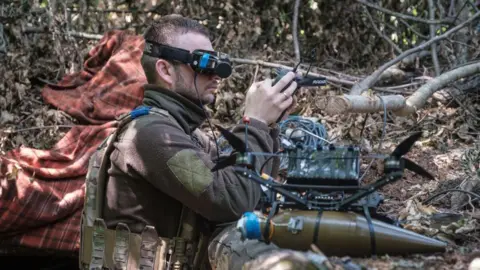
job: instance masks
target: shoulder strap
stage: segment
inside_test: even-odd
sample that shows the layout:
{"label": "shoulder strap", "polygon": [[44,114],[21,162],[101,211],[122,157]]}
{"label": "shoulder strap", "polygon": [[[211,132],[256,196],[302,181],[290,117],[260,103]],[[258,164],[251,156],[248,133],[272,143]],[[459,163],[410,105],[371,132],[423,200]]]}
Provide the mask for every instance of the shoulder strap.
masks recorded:
{"label": "shoulder strap", "polygon": [[107,174],[110,163],[110,156],[114,148],[114,143],[127,125],[134,120],[140,117],[154,114],[168,117],[172,121],[179,127],[181,127],[174,117],[173,117],[165,110],[159,108],[142,106],[122,115],[117,118],[117,127],[97,148],[90,158],[89,163],[89,169],[86,178],[86,197],[84,211],[86,211],[85,216],[87,225],[91,226],[96,218],[103,218],[103,211],[105,192],[108,179],[107,178]]}

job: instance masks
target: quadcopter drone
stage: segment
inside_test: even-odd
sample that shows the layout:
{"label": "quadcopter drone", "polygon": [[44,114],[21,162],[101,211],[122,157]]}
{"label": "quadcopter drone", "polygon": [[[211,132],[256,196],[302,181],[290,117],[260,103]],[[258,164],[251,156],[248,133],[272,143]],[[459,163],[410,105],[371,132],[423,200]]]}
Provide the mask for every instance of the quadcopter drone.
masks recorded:
{"label": "quadcopter drone", "polygon": [[[384,219],[386,218],[377,214],[377,209],[383,201],[383,197],[378,193],[379,189],[402,178],[405,168],[429,179],[435,179],[430,173],[409,159],[403,157],[420,137],[422,132],[415,133],[400,143],[390,155],[375,155],[374,158],[384,159],[384,175],[370,184],[362,185],[360,174],[360,148],[356,146],[343,146],[335,145],[327,141],[327,144],[304,144],[301,139],[296,140],[294,136],[289,136],[288,144],[282,144],[282,153],[259,153],[253,152],[249,149],[247,140],[249,119],[244,117],[243,121],[246,125],[244,141],[223,127],[216,125],[225,139],[233,149],[232,153],[228,156],[219,160],[211,171],[215,171],[230,166],[234,166],[234,170],[239,174],[260,184],[264,192],[260,205],[262,212],[272,215],[278,211],[279,207],[303,210],[323,210],[363,212],[367,211],[369,215]],[[280,158],[287,163],[284,181],[280,182],[263,172],[263,167],[270,159],[275,157]],[[319,76],[308,76],[317,50],[313,49],[310,57],[311,61],[305,76],[296,76],[297,87],[295,91],[304,86],[321,86],[326,85],[326,78]],[[289,71],[284,68],[277,68],[274,85]],[[259,170],[256,157],[263,156],[268,157]],[[301,61],[291,70],[295,73]],[[285,112],[276,121],[280,122]],[[303,139],[310,134],[303,134]]]}
{"label": "quadcopter drone", "polygon": [[[373,215],[380,217],[375,211],[383,201],[383,197],[378,193],[379,189],[402,178],[405,168],[429,179],[435,179],[430,173],[409,159],[404,157],[420,137],[423,132],[416,132],[400,143],[390,155],[378,155],[374,156],[384,160],[384,175],[379,178],[371,184],[362,185],[360,180],[360,151],[358,146],[338,146],[331,144],[308,147],[301,143],[293,144],[283,149],[283,153],[264,153],[252,152],[247,143],[223,127],[216,125],[225,139],[229,142],[233,149],[230,155],[218,161],[211,172],[230,166],[234,166],[234,170],[239,174],[252,180],[264,187],[265,195],[261,202],[262,212],[267,213],[272,211],[277,212],[279,207],[304,210],[319,210],[364,212],[366,208]],[[280,182],[258,169],[257,156],[279,157],[288,160],[284,184]],[[247,135],[249,119],[244,117],[244,122],[247,126],[245,133]]]}

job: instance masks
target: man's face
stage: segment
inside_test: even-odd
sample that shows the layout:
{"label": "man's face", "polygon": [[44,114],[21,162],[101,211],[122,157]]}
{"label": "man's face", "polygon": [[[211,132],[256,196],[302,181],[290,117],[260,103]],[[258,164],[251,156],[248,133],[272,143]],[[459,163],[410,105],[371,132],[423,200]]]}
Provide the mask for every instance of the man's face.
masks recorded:
{"label": "man's face", "polygon": [[[208,104],[213,103],[215,96],[215,92],[218,87],[220,77],[217,75],[211,75],[197,74],[196,79],[196,89],[195,86],[195,72],[189,65],[181,64],[175,68],[174,91],[182,95],[195,100],[200,100],[204,104]],[[197,49],[200,49],[213,51],[212,45],[209,39],[203,35],[190,32],[179,36],[178,35],[172,46],[188,50],[191,52]]]}

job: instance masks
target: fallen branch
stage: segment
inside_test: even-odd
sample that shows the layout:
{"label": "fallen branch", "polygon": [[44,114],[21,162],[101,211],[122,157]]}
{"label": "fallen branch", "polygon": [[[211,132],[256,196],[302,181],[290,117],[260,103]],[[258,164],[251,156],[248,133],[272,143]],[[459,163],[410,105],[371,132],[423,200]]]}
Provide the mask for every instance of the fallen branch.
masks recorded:
{"label": "fallen branch", "polygon": [[[73,31],[64,31],[66,32],[62,32],[62,34],[67,35],[69,35],[73,37],[90,39],[95,40],[100,40],[103,36],[98,34],[94,34],[81,32]],[[51,34],[46,27],[26,27],[23,31],[23,33],[38,33]]]}
{"label": "fallen branch", "polygon": [[327,114],[336,115],[347,113],[370,113],[382,111],[393,111],[401,109],[405,107],[405,98],[401,95],[372,96],[352,95],[344,95],[340,96],[331,96],[322,98],[316,101],[315,106]]}
{"label": "fallen branch", "polygon": [[423,57],[430,56],[431,54],[431,52],[427,50],[425,50],[423,51],[417,52],[410,55],[401,60],[399,64],[402,67],[409,67],[414,65],[416,61],[417,57],[419,59],[425,58]]}
{"label": "fallen branch", "polygon": [[359,83],[354,85],[349,93],[353,95],[358,95],[373,86],[378,80],[380,76],[385,70],[401,61],[404,58],[414,53],[424,50],[434,43],[444,39],[456,32],[470,23],[476,19],[480,17],[480,12],[478,12],[468,20],[458,25],[446,32],[441,35],[437,36],[422,44],[409,50],[405,51],[397,57],[383,65],[373,73],[369,76]]}
{"label": "fallen branch", "polygon": [[[267,67],[278,68],[283,68],[289,70],[293,70],[293,67],[291,67],[280,64],[275,63],[267,62],[260,60],[254,60],[238,58],[231,58],[230,61],[234,63],[241,64],[258,65]],[[327,82],[331,82],[349,86],[351,86],[355,84],[355,82],[330,76],[316,73],[312,72],[309,72],[309,75],[314,76],[322,76],[326,78]],[[301,71],[300,67],[297,71]]]}
{"label": "fallen branch", "polygon": [[401,95],[390,95],[380,96],[349,95],[331,96],[320,99],[314,104],[321,110],[327,114],[336,115],[347,113],[367,113],[380,112],[384,110],[391,111],[400,116],[405,116],[414,113],[419,109],[423,108],[428,99],[437,91],[443,89],[449,84],[465,77],[471,76],[480,72],[480,62],[476,62],[456,68],[428,81],[416,91],[411,96],[407,98]]}
{"label": "fallen branch", "polygon": [[480,62],[471,64],[463,66],[444,73],[441,75],[429,81],[421,87],[406,100],[405,107],[400,110],[394,112],[397,113],[395,114],[404,116],[413,113],[417,110],[423,107],[427,100],[437,91],[443,88],[449,84],[462,78],[467,77],[480,72]]}
{"label": "fallen branch", "polygon": [[0,131],[0,135],[1,133],[8,134],[13,134],[22,132],[27,131],[37,130],[40,129],[59,128],[71,128],[76,127],[73,125],[48,125],[50,126],[46,126],[32,127],[14,130],[6,129],[1,129]]}

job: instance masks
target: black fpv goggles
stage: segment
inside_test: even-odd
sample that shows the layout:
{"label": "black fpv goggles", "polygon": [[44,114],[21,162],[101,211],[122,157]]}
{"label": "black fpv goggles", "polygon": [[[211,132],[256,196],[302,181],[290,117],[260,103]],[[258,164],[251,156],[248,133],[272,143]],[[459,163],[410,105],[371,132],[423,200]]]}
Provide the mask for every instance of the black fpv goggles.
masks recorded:
{"label": "black fpv goggles", "polygon": [[194,71],[203,74],[211,75],[215,74],[222,78],[226,78],[230,76],[232,72],[231,62],[230,61],[227,54],[213,51],[201,50],[196,50],[191,53],[187,50],[169,46],[170,45],[161,44],[151,41],[145,40],[144,54],[154,57],[172,61],[178,61],[190,65]]}

